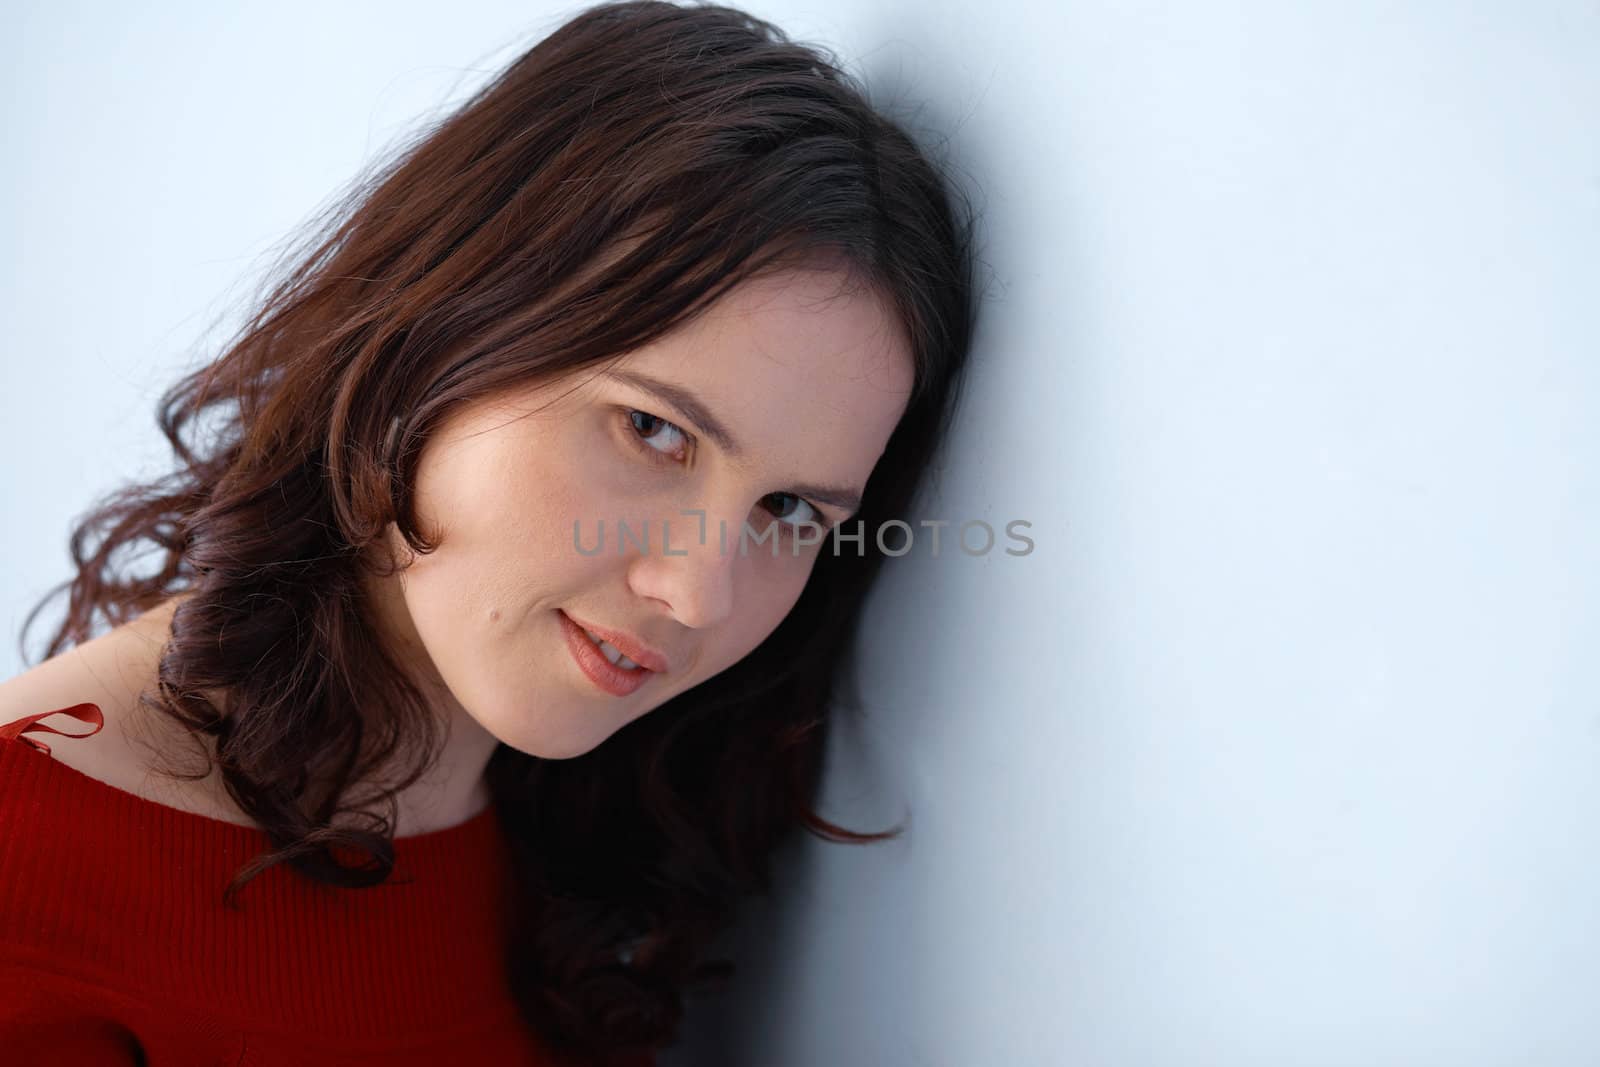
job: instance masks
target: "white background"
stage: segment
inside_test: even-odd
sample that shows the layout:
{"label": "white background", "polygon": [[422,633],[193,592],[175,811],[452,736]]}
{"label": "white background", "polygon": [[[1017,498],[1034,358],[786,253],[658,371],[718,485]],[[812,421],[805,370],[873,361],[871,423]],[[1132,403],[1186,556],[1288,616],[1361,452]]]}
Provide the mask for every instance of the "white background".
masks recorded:
{"label": "white background", "polygon": [[[1030,557],[912,554],[889,566],[866,625],[866,714],[842,725],[821,811],[857,830],[909,822],[899,842],[869,847],[809,844],[784,857],[781,895],[752,909],[729,944],[742,963],[737,993],[696,1001],[682,1064],[775,1067],[1593,1064],[1600,1061],[1600,865],[1597,359],[1600,355],[1600,10],[1594,3],[839,3],[752,3],[796,36],[830,45],[888,99],[905,98],[980,188],[990,286],[971,392],[929,515],[1033,523]],[[270,252],[411,122],[456,98],[578,8],[575,4],[385,3],[6,4],[0,15],[10,86],[0,110],[2,548],[0,669],[20,671],[15,634],[26,608],[67,573],[67,524],[99,494],[166,468],[153,407]]]}

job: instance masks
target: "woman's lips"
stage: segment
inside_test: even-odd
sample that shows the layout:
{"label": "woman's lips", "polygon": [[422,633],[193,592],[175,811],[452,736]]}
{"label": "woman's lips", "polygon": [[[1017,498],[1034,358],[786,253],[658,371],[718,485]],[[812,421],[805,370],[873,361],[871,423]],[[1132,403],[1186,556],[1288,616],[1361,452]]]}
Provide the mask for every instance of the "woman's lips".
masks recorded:
{"label": "woman's lips", "polygon": [[667,656],[652,647],[641,638],[622,630],[617,630],[584,620],[573,617],[562,609],[564,615],[587,634],[595,644],[605,642],[629,658],[630,662],[659,674],[668,673],[670,666]]}
{"label": "woman's lips", "polygon": [[557,610],[570,653],[583,673],[598,687],[614,696],[628,696],[650,679],[652,672],[642,667],[629,670],[621,668],[609,662],[601,651],[565,613]]}

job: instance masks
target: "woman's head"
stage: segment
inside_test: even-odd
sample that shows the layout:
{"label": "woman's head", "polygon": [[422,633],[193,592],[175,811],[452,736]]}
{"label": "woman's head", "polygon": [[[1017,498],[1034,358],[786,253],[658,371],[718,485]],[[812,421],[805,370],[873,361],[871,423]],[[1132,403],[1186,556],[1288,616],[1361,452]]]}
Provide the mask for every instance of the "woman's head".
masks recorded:
{"label": "woman's head", "polygon": [[[373,773],[401,758],[416,781],[439,741],[441,702],[502,739],[487,772],[528,907],[512,973],[529,1011],[553,1039],[596,1048],[660,1040],[677,1019],[679,990],[741,895],[765,883],[770,850],[797,826],[840,840],[866,840],[811,811],[829,708],[847,695],[846,660],[866,592],[883,559],[876,531],[909,510],[951,412],[973,325],[971,218],[944,174],[827,56],[732,8],[643,2],[596,6],[561,26],[359,187],[303,252],[220,357],[167,394],[161,423],[183,465],[169,480],[116,496],[75,532],[71,611],[49,650],[86,636],[96,610],[116,621],[183,591],[161,668],[160,707],[212,737],[232,794],[280,848],[270,859],[336,885],[384,879],[390,854],[383,834],[327,827],[338,812],[371,809]],[[666,669],[626,696],[603,693],[562,644],[564,617],[629,633],[664,655]],[[855,540],[737,549],[743,527],[844,521]],[[144,539],[163,550],[155,573],[115,575],[111,556]],[[340,869],[327,847],[336,843],[371,849],[376,873]],[[650,542],[616,544],[621,520]],[[203,421],[213,437],[184,440]]]}

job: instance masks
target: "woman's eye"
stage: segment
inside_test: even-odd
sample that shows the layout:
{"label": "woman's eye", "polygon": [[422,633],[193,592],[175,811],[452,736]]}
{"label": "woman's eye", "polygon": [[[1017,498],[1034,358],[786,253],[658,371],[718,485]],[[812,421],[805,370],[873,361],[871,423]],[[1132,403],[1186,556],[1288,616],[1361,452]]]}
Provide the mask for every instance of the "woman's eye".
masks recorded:
{"label": "woman's eye", "polygon": [[[801,497],[784,493],[772,493],[764,499],[770,501],[790,501],[795,506],[788,508],[768,508],[772,513],[793,531],[797,531],[809,523],[821,527],[825,525],[823,516],[817,508]],[[787,521],[797,514],[801,517],[795,521]],[[805,511],[799,512],[800,507]]]}
{"label": "woman's eye", "polygon": [[688,435],[674,424],[647,412],[630,408],[625,413],[632,431],[631,436],[635,442],[658,458],[657,462],[686,459],[686,447],[689,440]]}

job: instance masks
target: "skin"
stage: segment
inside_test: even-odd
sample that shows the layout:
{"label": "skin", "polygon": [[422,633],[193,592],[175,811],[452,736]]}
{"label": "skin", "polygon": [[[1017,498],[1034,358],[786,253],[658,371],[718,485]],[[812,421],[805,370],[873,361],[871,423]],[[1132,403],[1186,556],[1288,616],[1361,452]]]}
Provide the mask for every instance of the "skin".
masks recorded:
{"label": "skin", "polygon": [[[396,837],[458,825],[491,803],[482,774],[498,742],[541,758],[566,759],[591,751],[620,728],[737,662],[763,641],[792,609],[829,537],[796,552],[789,541],[738,548],[738,531],[812,522],[825,531],[850,517],[849,510],[798,492],[796,485],[829,486],[861,492],[906,407],[914,375],[909,345],[887,305],[870,291],[841,291],[842,274],[818,268],[745,281],[695,319],[654,343],[557,381],[519,388],[455,412],[424,446],[416,481],[416,510],[422,529],[441,536],[436,552],[414,557],[391,524],[386,549],[409,567],[396,576],[367,581],[379,630],[447,726],[446,742],[429,774],[400,792]],[[137,708],[137,692],[152,683],[175,599],[0,686],[0,722],[89,699],[100,704],[109,728],[83,740],[47,735],[54,758],[130,792],[225,821],[251,824],[221,788],[219,775],[182,785],[149,773],[153,755],[193,744]],[[667,656],[670,667],[624,698],[604,692],[581,673],[564,640],[557,609],[588,623],[633,634]],[[742,449],[725,450],[686,413],[616,374],[643,373],[691,392]],[[618,552],[617,520],[650,532],[648,552],[631,543]],[[574,520],[588,549],[605,523],[605,550],[585,556],[574,546]],[[61,716],[44,721],[69,733],[84,733],[83,725]]]}
{"label": "skin", "polygon": [[[823,271],[791,271],[739,285],[693,322],[603,368],[587,368],[572,379],[524,389],[464,411],[435,434],[421,455],[416,509],[423,529],[443,533],[440,548],[371,587],[387,639],[411,662],[451,732],[439,765],[443,784],[423,802],[431,823],[462,818],[489,803],[481,775],[497,742],[545,759],[571,758],[590,751],[625,725],[735,663],[762,642],[792,609],[828,539],[808,547],[751,543],[741,554],[737,531],[813,521],[827,531],[852,514],[845,508],[776,495],[806,483],[861,491],[904,411],[914,376],[910,349],[885,303],[867,291],[838,295],[841,275]],[[670,667],[624,698],[598,689],[579,669],[567,648],[556,609],[594,625],[630,632],[667,656]],[[692,392],[742,449],[732,456],[678,410],[610,372],[644,373]],[[648,552],[631,543],[619,554],[616,522],[651,531]],[[605,523],[605,551],[585,556],[574,547],[574,520],[588,550]],[[401,560],[412,558],[391,526],[391,548]],[[673,555],[661,550],[665,528]],[[729,530],[725,552],[717,532]]]}

